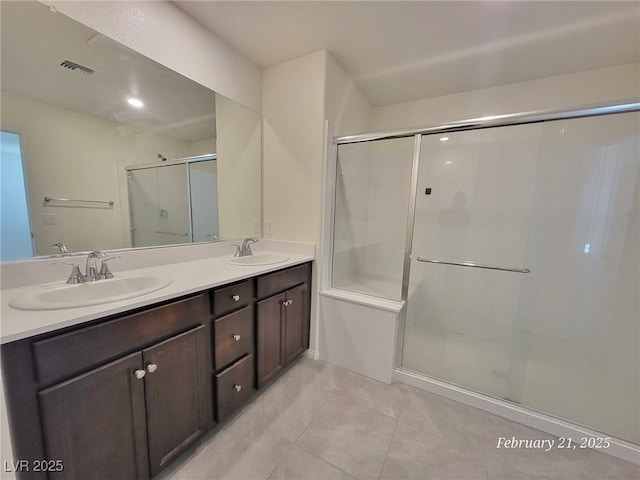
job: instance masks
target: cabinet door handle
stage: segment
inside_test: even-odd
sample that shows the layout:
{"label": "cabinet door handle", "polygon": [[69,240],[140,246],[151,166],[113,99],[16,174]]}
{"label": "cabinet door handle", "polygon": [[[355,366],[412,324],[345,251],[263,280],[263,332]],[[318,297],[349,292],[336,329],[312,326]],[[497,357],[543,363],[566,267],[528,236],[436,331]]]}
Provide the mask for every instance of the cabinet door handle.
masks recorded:
{"label": "cabinet door handle", "polygon": [[240,300],[240,296],[239,294],[235,294],[230,297],[234,300],[232,301],[238,302]]}
{"label": "cabinet door handle", "polygon": [[293,300],[291,299],[288,300],[288,305],[291,305],[293,302]]}
{"label": "cabinet door handle", "polygon": [[238,334],[234,334],[233,337],[233,338],[236,342],[240,340],[241,338],[242,337]]}
{"label": "cabinet door handle", "polygon": [[236,392],[240,392],[242,388],[242,386],[238,384],[236,384],[235,383],[234,388],[236,391]]}
{"label": "cabinet door handle", "polygon": [[135,375],[137,379],[142,379],[145,377],[146,373],[144,370],[140,369],[139,369],[135,371]]}
{"label": "cabinet door handle", "polygon": [[152,363],[147,366],[147,371],[150,373],[154,373],[157,369],[157,365]]}
{"label": "cabinet door handle", "polygon": [[283,306],[286,306],[284,307],[288,306],[288,300],[285,300],[281,302]]}

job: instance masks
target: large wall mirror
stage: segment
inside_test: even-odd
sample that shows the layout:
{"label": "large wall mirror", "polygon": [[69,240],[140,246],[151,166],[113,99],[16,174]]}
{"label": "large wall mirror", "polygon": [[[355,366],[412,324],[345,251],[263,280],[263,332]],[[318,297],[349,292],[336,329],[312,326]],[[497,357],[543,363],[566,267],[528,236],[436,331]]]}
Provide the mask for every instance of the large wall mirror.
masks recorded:
{"label": "large wall mirror", "polygon": [[[2,245],[21,245],[22,250],[12,254],[3,250],[3,260],[33,255],[52,255],[59,251],[53,244],[64,243],[70,252],[162,245],[260,235],[261,218],[261,116],[69,18],[38,2],[0,2],[2,51],[0,112],[1,116],[3,190],[16,196],[2,201]],[[4,242],[6,233],[22,231],[15,216],[26,216],[31,238]],[[17,188],[4,189],[5,182]],[[14,207],[26,201],[24,209]]]}

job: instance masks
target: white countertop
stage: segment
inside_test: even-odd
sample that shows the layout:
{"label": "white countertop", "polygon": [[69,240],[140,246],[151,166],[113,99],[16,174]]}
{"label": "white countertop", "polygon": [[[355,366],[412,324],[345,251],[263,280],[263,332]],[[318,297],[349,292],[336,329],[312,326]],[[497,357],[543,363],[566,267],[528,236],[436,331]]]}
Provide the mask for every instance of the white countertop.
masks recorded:
{"label": "white countertop", "polygon": [[[121,301],[83,307],[54,310],[17,310],[8,305],[14,297],[37,287],[33,286],[14,288],[2,290],[2,308],[0,320],[0,343],[7,343],[89,321],[139,308],[215,287],[313,260],[313,256],[300,254],[286,253],[288,260],[282,263],[260,266],[241,266],[228,264],[229,256],[222,256],[132,270],[121,273],[128,275],[144,274],[168,277],[172,279],[171,284],[155,292]],[[114,275],[119,275],[115,270]]]}

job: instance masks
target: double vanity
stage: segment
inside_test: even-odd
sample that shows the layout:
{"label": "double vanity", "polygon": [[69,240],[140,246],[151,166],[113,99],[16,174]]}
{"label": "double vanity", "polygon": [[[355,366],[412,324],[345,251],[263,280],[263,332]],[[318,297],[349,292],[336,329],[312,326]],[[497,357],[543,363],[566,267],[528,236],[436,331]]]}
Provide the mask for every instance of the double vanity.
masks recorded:
{"label": "double vanity", "polygon": [[[3,291],[2,362],[6,401],[13,440],[13,457],[44,468],[19,472],[19,478],[152,478],[214,426],[227,419],[309,347],[311,256],[261,251],[247,257],[215,257],[130,271],[87,285],[32,286]],[[110,303],[92,304],[83,291],[103,284],[104,296],[117,291]],[[46,302],[55,302],[49,292],[57,290],[67,301],[90,302],[74,308],[43,306]],[[108,287],[119,279],[121,284],[142,283],[142,293],[119,299],[123,287]],[[143,290],[153,284],[153,292]]]}

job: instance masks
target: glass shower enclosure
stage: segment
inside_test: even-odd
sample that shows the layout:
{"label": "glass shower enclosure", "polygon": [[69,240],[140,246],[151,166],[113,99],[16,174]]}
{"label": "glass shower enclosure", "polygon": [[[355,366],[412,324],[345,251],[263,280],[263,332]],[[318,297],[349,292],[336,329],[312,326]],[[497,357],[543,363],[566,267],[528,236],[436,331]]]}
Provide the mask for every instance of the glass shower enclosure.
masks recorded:
{"label": "glass shower enclosure", "polygon": [[154,246],[209,241],[216,241],[219,237],[218,214],[218,188],[216,155],[202,155],[168,162],[127,167],[131,241],[132,247]]}
{"label": "glass shower enclosure", "polygon": [[406,301],[403,338],[398,368],[566,420],[635,444],[640,444],[640,255],[640,142],[640,116],[637,105],[618,114],[602,108],[597,115],[563,115],[487,125],[428,129],[396,138],[372,138],[338,145],[332,288]]}

